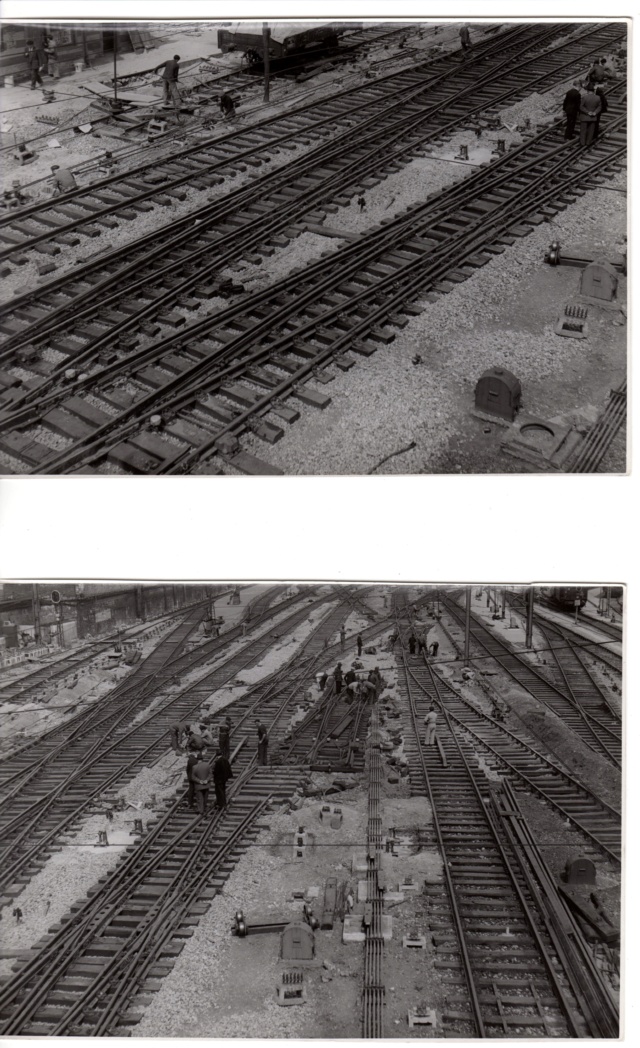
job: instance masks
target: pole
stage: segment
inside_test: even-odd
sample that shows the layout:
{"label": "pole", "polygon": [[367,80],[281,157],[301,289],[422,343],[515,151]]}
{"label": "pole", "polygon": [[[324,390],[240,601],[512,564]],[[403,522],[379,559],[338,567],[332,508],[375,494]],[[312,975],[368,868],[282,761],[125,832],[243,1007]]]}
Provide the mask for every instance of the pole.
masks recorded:
{"label": "pole", "polygon": [[534,590],[533,587],[530,587],[528,594],[527,614],[525,647],[529,649],[532,647],[533,631]]}
{"label": "pole", "polygon": [[264,103],[269,103],[270,77],[270,57],[269,53],[270,37],[270,30],[267,22],[263,22],[263,56],[264,78]]}
{"label": "pole", "polygon": [[504,620],[506,616],[506,588],[503,588],[502,593],[502,601],[501,618]]}
{"label": "pole", "polygon": [[117,83],[117,28],[114,31],[114,71],[113,75],[114,81],[114,108],[118,108]]}
{"label": "pole", "polygon": [[470,652],[470,636],[471,614],[471,588],[467,586],[466,595],[465,622],[465,638],[464,657],[465,665],[469,664]]}
{"label": "pole", "polygon": [[41,631],[40,603],[39,596],[38,583],[33,583],[33,611],[34,633],[34,639],[36,644],[40,644],[42,636]]}

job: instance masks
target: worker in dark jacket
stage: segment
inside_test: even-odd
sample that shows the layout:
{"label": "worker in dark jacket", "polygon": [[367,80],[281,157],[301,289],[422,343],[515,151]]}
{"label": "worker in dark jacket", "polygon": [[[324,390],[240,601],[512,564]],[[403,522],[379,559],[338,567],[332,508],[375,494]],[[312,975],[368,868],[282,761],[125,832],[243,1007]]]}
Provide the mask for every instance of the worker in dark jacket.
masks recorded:
{"label": "worker in dark jacket", "polygon": [[334,678],[335,692],[337,696],[341,693],[343,684],[343,678],[342,663],[338,663],[334,671],[333,676]]}
{"label": "worker in dark jacket", "polygon": [[187,800],[189,808],[193,810],[195,805],[195,785],[193,779],[193,769],[201,760],[201,752],[194,748],[190,748],[188,753],[187,762],[187,769],[186,767],[188,785]]}
{"label": "worker in dark jacket", "polygon": [[597,119],[602,109],[601,98],[593,91],[589,90],[582,96],[580,109],[579,113],[580,117],[580,142],[581,146],[587,146],[593,143],[595,135]]}
{"label": "worker in dark jacket", "polygon": [[268,763],[268,735],[266,727],[257,719],[255,720],[258,736],[258,764],[265,767]]}
{"label": "worker in dark jacket", "polygon": [[[179,68],[180,56],[175,54],[173,59],[166,62],[162,73],[163,87],[163,101],[165,104],[171,101],[176,109],[180,102],[180,97],[178,89]],[[158,66],[154,72],[158,72],[161,66]]]}
{"label": "worker in dark jacket", "polygon": [[198,754],[198,760],[192,767],[191,771],[193,788],[195,792],[196,805],[199,815],[205,815],[207,810],[207,805],[210,785],[211,771],[209,764],[203,759],[201,754]]}
{"label": "worker in dark jacket", "polygon": [[603,58],[594,62],[587,75],[587,88],[592,89],[599,84],[603,84],[606,76],[605,67],[606,59]]}
{"label": "worker in dark jacket", "polygon": [[344,682],[347,687],[357,679],[357,675],[354,669],[350,668],[344,675]]}
{"label": "worker in dark jacket", "polygon": [[228,715],[219,728],[219,739],[218,744],[221,755],[228,760],[230,756],[230,737],[232,724],[231,719]]}
{"label": "worker in dark jacket", "polygon": [[416,638],[413,632],[412,632],[408,639],[409,649],[411,655],[415,655],[416,643],[417,643]]}
{"label": "worker in dark jacket", "polygon": [[31,78],[31,90],[35,90],[36,84],[43,86],[43,82],[40,73],[40,66],[41,64],[39,52],[34,45],[33,40],[28,40],[26,49],[24,53]]}
{"label": "worker in dark jacket", "polygon": [[226,806],[227,802],[226,795],[226,784],[233,776],[231,765],[228,759],[218,750],[216,753],[212,771],[216,800],[216,806],[219,810],[223,810]]}
{"label": "worker in dark jacket", "polygon": [[228,92],[224,92],[220,97],[219,101],[220,109],[225,120],[235,117],[235,108],[236,104],[232,95]]}
{"label": "worker in dark jacket", "polygon": [[470,51],[472,46],[469,29],[468,25],[464,24],[460,29],[459,32],[462,50],[462,59],[466,59],[466,54]]}
{"label": "worker in dark jacket", "polygon": [[563,104],[563,110],[566,115],[567,122],[564,136],[566,140],[575,138],[575,128],[580,108],[581,98],[581,94],[579,88],[579,83],[575,82],[571,88],[567,91]]}
{"label": "worker in dark jacket", "polygon": [[601,103],[601,107],[600,111],[597,115],[596,119],[594,135],[594,139],[598,139],[600,132],[600,122],[601,116],[605,114],[608,110],[608,102],[602,85],[595,88],[595,93]]}

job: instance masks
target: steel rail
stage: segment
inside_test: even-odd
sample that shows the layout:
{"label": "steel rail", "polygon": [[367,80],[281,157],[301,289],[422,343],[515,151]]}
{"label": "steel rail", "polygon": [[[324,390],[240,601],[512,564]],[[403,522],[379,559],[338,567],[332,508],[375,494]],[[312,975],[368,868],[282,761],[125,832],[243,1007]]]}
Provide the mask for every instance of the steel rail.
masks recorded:
{"label": "steel rail", "polygon": [[[229,194],[197,212],[198,236],[206,231],[211,223],[225,217],[233,207],[237,210],[253,202],[257,194],[267,188],[277,189],[291,184],[295,172],[306,173],[320,163],[344,160],[344,144],[353,148],[353,136],[371,128],[373,142],[382,141],[387,148],[385,155],[388,159],[395,157],[387,150],[391,142],[402,139],[405,127],[412,133],[417,126],[454,102],[470,94],[470,88],[465,84],[461,89],[446,97],[444,101],[432,105],[417,119],[412,113],[398,121],[397,108],[407,102],[406,98],[367,118],[356,128],[350,127],[329,143],[320,146],[289,164],[255,180],[249,185]],[[50,316],[35,321],[26,330],[8,338],[0,350],[0,360],[5,359],[9,350],[19,346],[24,337],[31,338],[55,329],[59,322],[56,317],[72,315],[75,323],[87,313],[91,315],[95,310],[95,296],[115,283],[120,285],[130,274],[137,279],[127,284],[127,295],[148,285],[149,276],[138,278],[139,260],[128,266],[57,309]],[[251,223],[249,246],[260,243],[273,231],[281,229],[288,213],[290,222],[303,203],[307,212],[312,201],[325,192],[324,184],[312,194],[305,192],[301,201],[288,202],[288,211],[279,206],[279,218],[274,216],[270,228],[263,225],[257,232]],[[238,253],[238,230],[215,243],[216,261],[200,272],[190,281],[181,283],[180,295],[200,281],[212,270],[216,271]],[[162,229],[159,234],[149,234],[141,243],[149,243],[151,237],[161,237],[163,241],[160,247],[145,256],[145,265],[149,267],[155,260],[164,261],[167,250],[190,242],[193,238],[193,213],[174,224],[186,231],[167,244]],[[158,305],[176,297],[178,291],[169,291],[149,306],[99,339],[74,357],[74,363],[80,363],[103,344],[105,339],[127,331],[134,324],[157,309]],[[512,65],[512,60],[508,60],[486,74],[483,80],[474,85],[474,94],[483,83],[492,85],[504,67]],[[130,247],[116,251],[86,268],[83,273],[109,265],[111,258],[130,251]],[[452,121],[425,136],[427,141],[460,124],[460,116]],[[191,252],[190,259],[195,260],[212,252],[212,245],[208,243],[203,247]],[[430,82],[418,87],[412,86],[413,98],[432,91],[434,85]],[[380,120],[386,113],[393,121],[393,138],[389,138],[390,130],[380,129]],[[160,280],[163,274],[173,274],[174,264],[169,263],[154,272],[154,281]],[[355,161],[357,169],[370,174],[370,159],[366,158]],[[222,260],[218,258],[220,247],[228,242],[235,250]],[[114,295],[101,300],[101,309],[106,308],[123,293],[116,290]],[[437,82],[444,81],[460,73],[454,70],[442,75]],[[340,185],[345,176],[343,170],[331,179]],[[79,310],[83,300],[93,304],[88,310]],[[482,110],[484,103],[480,103],[464,117]],[[16,303],[10,303],[5,310],[17,308]],[[66,275],[65,281],[74,280],[74,275]],[[417,144],[414,139],[409,148],[413,149]],[[502,97],[508,97],[512,92],[506,91]],[[41,294],[47,295],[48,284]],[[132,248],[137,252],[137,241]],[[34,301],[33,292],[28,299]]]}
{"label": "steel rail", "polygon": [[[55,210],[56,206],[64,206],[82,197],[96,193],[142,174],[157,166],[158,160],[139,165],[127,172],[109,176],[89,186],[77,188],[56,198],[53,204],[49,201],[37,202],[0,217],[0,227],[9,226],[16,221],[31,217],[45,210]],[[104,216],[114,214],[126,208],[128,200],[124,198],[116,204],[107,206],[94,213],[67,223],[54,233],[46,232],[11,248],[0,250],[0,261],[7,259],[21,250],[28,249],[54,236],[71,231]],[[243,152],[211,163],[206,163],[198,170],[172,180],[129,198],[129,204],[150,199],[169,189],[177,188],[202,174],[209,174],[228,165],[231,161],[256,154],[256,146]],[[237,132],[220,137],[213,137],[180,152],[176,158],[160,160],[168,165],[188,158],[224,143],[234,145],[237,139]],[[265,127],[308,111],[328,105],[326,98],[242,129],[242,135],[257,129],[263,132]],[[502,49],[505,42],[491,41],[484,53],[474,58],[474,63]],[[330,101],[358,92],[362,89],[361,85],[333,94]],[[436,82],[458,74],[459,70],[452,69],[441,74]],[[267,144],[272,145],[291,139],[292,134],[288,133]],[[545,30],[540,42],[557,34],[557,26],[551,31]],[[413,85],[399,87],[397,94],[401,95],[406,91],[416,90]],[[332,121],[331,116],[314,124],[314,129]],[[396,79],[408,71],[404,70],[389,75],[388,79]],[[365,108],[371,103],[365,103],[354,110]],[[527,27],[520,27],[518,33],[524,33]],[[539,44],[536,39],[529,49]],[[426,88],[420,87],[417,92],[422,92]],[[258,151],[265,149],[263,144]]]}
{"label": "steel rail", "polygon": [[[407,263],[389,276],[381,280],[374,289],[370,288],[353,297],[350,304],[352,308],[362,303],[373,294],[379,295],[382,290],[392,289],[409,270],[418,270],[417,276],[402,285],[401,301],[405,301],[421,287],[445,268],[450,268],[476,252],[486,242],[487,232],[479,243],[479,234],[474,228],[455,239],[455,248],[442,249],[437,262],[426,268],[421,257],[414,263]],[[184,468],[194,456],[199,457],[209,451],[215,442],[222,433],[233,431],[243,424],[249,416],[268,406],[273,397],[281,395],[307,375],[316,366],[346,347],[352,339],[370,328],[389,311],[389,304],[385,303],[325,351],[321,351],[312,362],[303,366],[291,377],[285,380],[268,395],[260,399],[249,411],[241,413],[234,422],[221,427],[217,436],[193,452],[184,452],[181,461],[171,469]],[[93,446],[101,443],[101,438],[126,419],[145,410],[147,404],[156,403],[161,393],[155,391],[94,432],[81,448],[61,453],[45,466],[44,471],[57,471],[57,467],[75,464],[79,458],[90,454]],[[290,344],[293,338],[324,323],[330,318],[341,312],[344,307],[338,306],[329,310],[320,319],[316,318],[296,329],[295,336],[287,336],[278,343],[270,345],[255,352],[238,365],[232,365],[212,381],[217,385],[225,378],[231,376],[251,363],[257,363],[276,349],[282,348],[282,344]],[[574,183],[575,177],[564,179],[560,185],[550,189],[547,184],[548,174],[537,180],[542,185],[536,200],[521,201],[521,210],[524,217],[546,200]],[[171,382],[164,388],[173,390],[190,382],[192,386],[197,377],[199,382],[201,377],[210,367],[210,361],[193,366],[177,380]],[[253,328],[250,335],[244,335],[227,344],[225,351],[237,353],[245,346],[251,345],[262,330],[268,330],[268,322],[261,322]],[[320,289],[314,288],[307,296],[296,299],[296,306],[317,299]],[[509,228],[519,216],[512,211],[503,217],[501,228]],[[172,406],[177,409],[186,396],[188,402],[193,398],[193,390],[181,394],[181,399],[172,401]],[[494,239],[499,235],[495,215],[492,221],[491,234]],[[590,166],[597,168],[611,161],[611,157],[607,156]],[[189,334],[202,333],[202,327],[206,322],[189,329]],[[167,342],[174,343],[179,340],[175,338],[163,342],[163,348],[167,349]],[[353,249],[346,248],[344,252],[345,257],[350,256]],[[340,280],[345,280],[348,274],[340,273]],[[622,154],[623,150],[616,150],[614,156]],[[201,393],[209,387],[200,385]],[[509,205],[513,210],[513,201],[509,201]],[[521,192],[519,197],[523,198],[525,194]],[[558,169],[563,165],[559,160]],[[117,439],[122,440],[122,432]],[[397,300],[393,304],[397,309]]]}
{"label": "steel rail", "polygon": [[[201,281],[213,265],[214,271],[237,254],[238,248],[238,230],[216,242],[215,248],[218,253],[223,243],[228,241],[235,250],[221,260],[217,257],[216,262],[198,273],[186,282],[182,282],[179,289],[175,289],[165,293],[160,300],[157,299],[133,317],[116,326],[110,331],[93,342],[73,359],[76,364],[82,362],[88,354],[93,354],[103,345],[118,333],[123,333],[146,316],[155,311],[164,303],[188,290],[193,285]],[[229,202],[239,204],[240,200],[254,200],[256,189],[268,184],[270,179],[278,185],[282,180],[282,170],[278,170],[247,187],[227,196],[222,203],[217,202],[212,205],[209,214],[214,215],[228,210]],[[60,311],[65,313],[72,309],[76,318],[83,316],[82,312],[78,313],[78,307],[83,299],[95,301],[96,294],[100,292],[104,284],[119,282],[126,276],[127,269],[81,295],[74,302],[60,307]],[[343,151],[339,143],[333,142],[328,146],[323,146],[295,163],[306,172],[313,157],[320,158],[320,153],[324,150],[327,156],[343,160]],[[31,325],[26,331],[10,337],[6,342],[3,352],[8,352],[7,347],[14,347],[25,337],[31,338],[38,329],[44,327],[48,329],[54,321],[46,317]],[[370,126],[375,128],[373,136],[374,140],[382,137],[385,143],[385,156],[387,161],[396,154],[389,154],[389,136],[381,132],[378,126],[379,121],[377,116],[366,121],[363,127]],[[461,118],[457,118],[448,124],[427,135],[427,140],[449,128],[453,128],[459,124]],[[211,243],[191,253],[191,258],[195,259],[211,252],[212,248]],[[270,232],[263,228],[256,233],[252,223],[253,242],[259,243]],[[282,228],[283,222],[286,226],[286,213],[280,206],[279,211],[280,219],[274,219],[275,223],[274,230]],[[410,115],[403,120],[412,130],[416,125],[416,119],[425,120],[424,114],[418,118]],[[134,282],[133,286],[129,285],[127,294],[138,286],[146,286],[149,277],[143,277]],[[170,264],[154,273],[154,279],[160,279],[163,273],[172,271],[173,266]],[[199,212],[198,219],[200,233],[205,225],[205,213]],[[466,88],[450,97],[454,99],[469,94],[470,89]],[[492,70],[484,79],[491,84],[498,74]],[[367,172],[370,168],[370,160],[356,162]],[[324,182],[319,190],[314,191],[313,199],[327,191]],[[311,206],[311,200],[307,191],[304,195],[305,211]],[[343,134],[342,138],[350,142],[353,136],[353,128]],[[285,171],[286,181],[290,181],[292,165],[288,165]],[[183,241],[191,239],[192,231],[189,231],[177,240]],[[299,208],[298,200],[288,204],[289,211]],[[166,247],[162,247],[155,253],[160,257],[166,256]],[[471,113],[479,111],[483,108],[484,102],[466,114],[465,118]],[[344,180],[344,172],[339,172],[332,180]],[[107,298],[102,304],[102,309],[110,304],[111,299]],[[427,113],[437,112],[440,106],[432,107]],[[395,133],[397,139],[402,138],[402,130]],[[129,270],[138,270],[139,266],[136,262]],[[445,100],[444,106],[450,104],[450,100]],[[415,148],[415,139],[409,148]],[[116,292],[114,298],[118,298],[121,292]],[[154,256],[145,261],[151,262]],[[508,90],[503,96],[509,96]],[[24,404],[29,397],[27,393]],[[401,153],[407,152],[404,148]],[[389,112],[393,112],[392,106]],[[57,374],[59,370],[52,373]]]}
{"label": "steel rail", "polygon": [[[516,876],[504,846],[487,814],[486,807],[476,781],[440,697],[437,681],[432,673],[431,667],[423,655],[424,665],[428,672],[433,691],[431,698],[435,698],[445,719],[452,740],[469,786],[476,799],[478,812],[483,815],[493,840],[493,845],[499,857],[503,871],[507,874],[511,889],[516,898],[546,971],[547,976],[569,1028],[570,1036],[580,1037],[580,1029],[576,1020],[574,1003],[569,1000],[565,989],[561,983],[554,962],[539,930],[536,918]],[[466,946],[467,937],[464,925],[456,906],[457,893],[452,875],[449,871],[449,855],[439,823],[438,810],[421,746],[415,706],[411,696],[410,679],[420,683],[407,663],[403,647],[402,656],[419,757],[422,762],[424,778],[428,791],[434,825],[440,847],[451,906],[459,939],[460,954],[463,959],[466,980],[469,990],[478,1036],[483,1037],[489,1036],[486,1026],[495,1025],[497,1021],[484,1017],[475,985],[477,965],[472,962]]]}
{"label": "steel rail", "polygon": [[[531,695],[554,713],[565,719],[566,708],[578,715],[577,726],[574,720],[571,726],[583,743],[596,753],[603,751],[608,758],[617,764],[595,727],[591,722],[594,718],[585,711],[569,690],[569,694],[559,688],[532,665],[519,653],[508,647],[504,641],[489,630],[473,613],[471,631],[475,642],[498,662],[511,678]],[[460,627],[464,622],[464,615],[460,608],[447,598],[443,598],[443,603],[447,611]],[[535,691],[531,683],[532,678],[535,684]],[[514,662],[518,672],[513,667]]]}
{"label": "steel rail", "polygon": [[[178,694],[170,697],[163,706],[153,710],[141,721],[109,745],[103,745],[101,752],[97,748],[101,740],[92,747],[92,756],[80,768],[76,768],[47,799],[44,805],[40,797],[34,801],[29,811],[33,811],[33,818],[23,826],[17,838],[7,845],[2,853],[4,860],[8,860],[17,847],[36,827],[67,789],[77,780],[82,781],[90,769],[98,765],[98,771],[102,770],[106,757],[111,753],[118,750],[128,739],[140,737],[146,725],[152,725],[159,718],[167,715],[178,703],[188,704],[187,716],[200,707],[203,700],[197,693],[207,687],[207,681],[216,679],[222,667],[218,667],[210,673]],[[118,765],[112,774],[98,781],[95,788],[85,791],[71,812],[67,810],[60,820],[50,829],[43,829],[34,843],[14,861],[4,867],[0,876],[0,885],[9,883],[22,870],[53,840],[89,806],[94,799],[119,782],[124,780],[162,745],[167,733],[167,728],[159,735],[155,735],[147,746],[135,752],[132,758]],[[261,638],[251,646],[253,653],[249,655],[249,662],[257,662],[268,648],[271,638],[267,633],[267,643]],[[236,676],[239,657],[242,665],[247,663],[246,651],[231,657],[228,661],[231,665],[228,676]],[[288,617],[287,623],[291,624],[302,620],[308,615],[308,606]],[[13,820],[17,824],[22,824],[28,812],[23,811]],[[261,645],[256,652],[256,644]],[[193,692],[193,700],[188,699]]]}

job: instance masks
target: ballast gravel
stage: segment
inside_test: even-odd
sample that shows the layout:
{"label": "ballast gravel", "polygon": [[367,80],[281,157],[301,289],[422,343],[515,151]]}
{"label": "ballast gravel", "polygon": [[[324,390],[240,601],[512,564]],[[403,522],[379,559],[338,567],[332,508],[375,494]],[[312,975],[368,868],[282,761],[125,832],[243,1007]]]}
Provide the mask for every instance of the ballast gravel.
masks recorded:
{"label": "ballast gravel", "polygon": [[[585,349],[578,340],[558,337],[554,332],[559,307],[550,307],[547,323],[535,331],[517,315],[530,282],[539,275],[549,243],[553,240],[598,257],[624,249],[626,226],[624,195],[601,188],[588,191],[578,201],[513,244],[437,301],[417,300],[424,308],[394,339],[346,373],[331,369],[335,379],[321,389],[333,399],[324,412],[297,404],[301,417],[276,445],[268,448],[253,434],[243,438],[243,448],[291,474],[365,474],[372,471],[394,475],[437,471],[438,457],[460,428],[460,393],[465,392],[468,413],[473,406],[473,390],[482,371],[491,366],[505,366],[523,381],[526,411],[549,418],[547,397],[556,379],[575,374],[572,409],[578,412],[590,377],[584,365]],[[595,318],[603,337],[623,339],[607,317]],[[624,351],[619,344],[615,358],[612,354],[611,373],[624,366]],[[621,305],[626,300],[626,280],[621,276],[617,295]],[[382,459],[414,442],[416,446],[380,465]],[[411,362],[417,354],[423,359],[417,365]],[[603,402],[608,380],[603,377]],[[537,393],[529,396],[527,382]]]}

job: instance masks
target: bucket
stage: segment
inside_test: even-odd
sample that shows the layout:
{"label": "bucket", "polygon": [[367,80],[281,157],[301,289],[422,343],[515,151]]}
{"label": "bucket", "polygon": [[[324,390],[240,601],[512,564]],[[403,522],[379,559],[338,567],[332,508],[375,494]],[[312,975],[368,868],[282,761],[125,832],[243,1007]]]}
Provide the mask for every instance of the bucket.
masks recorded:
{"label": "bucket", "polygon": [[4,88],[11,88],[15,86],[14,75],[4,75]]}
{"label": "bucket", "polygon": [[82,72],[84,69],[84,61],[82,60],[77,60],[74,62],[75,72],[77,73]]}

